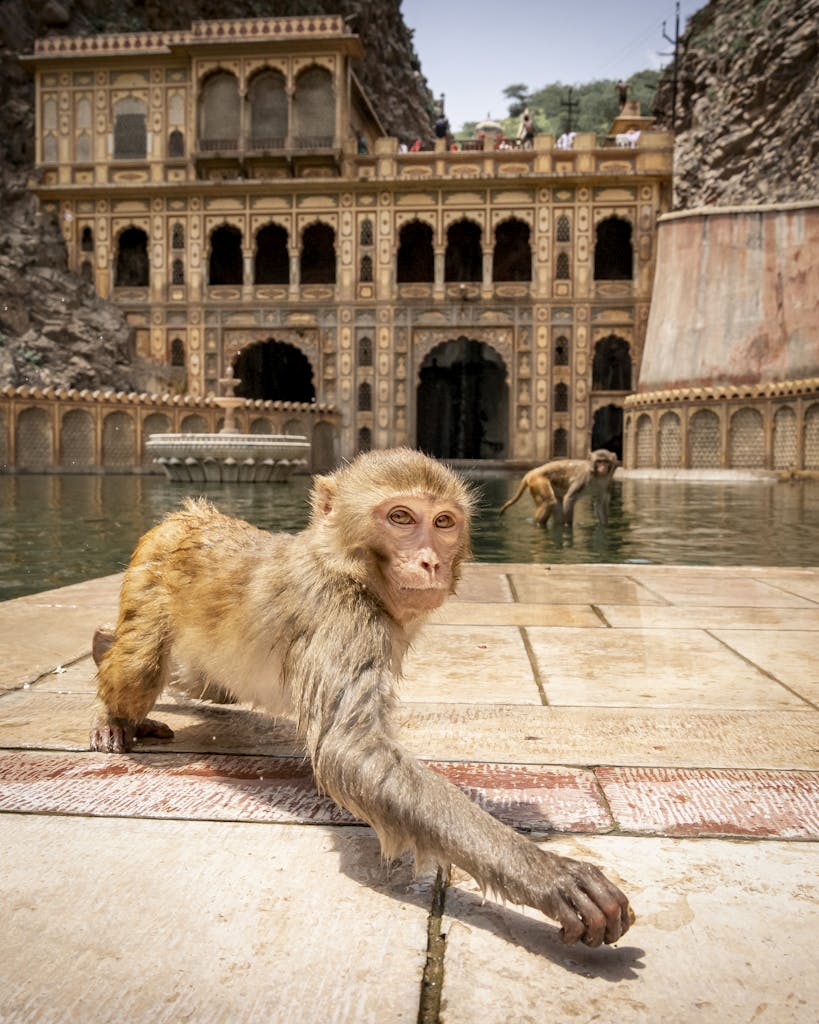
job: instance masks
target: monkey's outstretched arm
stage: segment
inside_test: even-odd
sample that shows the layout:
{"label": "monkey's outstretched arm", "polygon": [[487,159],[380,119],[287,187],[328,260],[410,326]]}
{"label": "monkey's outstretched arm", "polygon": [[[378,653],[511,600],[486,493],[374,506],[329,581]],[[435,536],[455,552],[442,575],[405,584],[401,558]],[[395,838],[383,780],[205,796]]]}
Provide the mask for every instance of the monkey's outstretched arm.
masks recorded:
{"label": "monkey's outstretched arm", "polygon": [[[535,907],[560,923],[566,944],[580,940],[592,947],[617,941],[630,926],[628,899],[594,866],[547,853],[481,809],[452,784],[418,762],[381,727],[383,716],[377,713],[365,719],[341,714],[324,723],[318,743],[311,744],[314,769],[319,786],[346,808],[370,823],[378,834],[385,856],[395,856],[410,849],[418,862],[454,863],[471,874],[485,890],[514,902]],[[370,694],[384,691],[382,683],[369,672],[355,681],[355,689]],[[337,709],[348,701],[349,691],[335,705]]]}

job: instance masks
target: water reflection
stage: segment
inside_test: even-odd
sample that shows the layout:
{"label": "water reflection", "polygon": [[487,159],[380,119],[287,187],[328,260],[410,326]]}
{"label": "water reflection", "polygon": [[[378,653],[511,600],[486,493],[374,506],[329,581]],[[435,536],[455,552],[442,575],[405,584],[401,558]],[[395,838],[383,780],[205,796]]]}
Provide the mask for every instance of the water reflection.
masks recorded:
{"label": "water reflection", "polygon": [[[615,482],[608,528],[598,526],[587,498],[576,505],[574,531],[532,526],[533,505],[527,494],[501,518],[496,511],[515,490],[517,475],[473,481],[480,495],[480,509],[475,526],[473,544],[476,560],[541,563],[640,562],[675,564],[819,565],[819,482],[811,481],[793,485],[692,483],[669,481],[626,480]],[[307,522],[309,477],[294,477],[289,483],[264,486],[173,484],[158,476],[0,476],[0,600],[118,571],[124,567],[139,536],[191,494],[204,494],[226,513],[244,518],[262,528],[295,532]]]}

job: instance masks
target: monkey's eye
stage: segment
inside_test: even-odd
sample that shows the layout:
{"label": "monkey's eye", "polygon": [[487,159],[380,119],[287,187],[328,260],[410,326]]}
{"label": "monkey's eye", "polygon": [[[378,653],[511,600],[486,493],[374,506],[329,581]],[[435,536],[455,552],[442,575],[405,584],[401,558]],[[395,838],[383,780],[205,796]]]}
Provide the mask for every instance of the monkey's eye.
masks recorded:
{"label": "monkey's eye", "polygon": [[435,518],[434,523],[435,527],[441,529],[448,529],[454,527],[456,523],[455,519],[448,511],[440,514]]}
{"label": "monkey's eye", "polygon": [[401,508],[396,508],[389,513],[388,518],[391,522],[397,525],[413,525],[415,520],[411,513],[407,509]]}

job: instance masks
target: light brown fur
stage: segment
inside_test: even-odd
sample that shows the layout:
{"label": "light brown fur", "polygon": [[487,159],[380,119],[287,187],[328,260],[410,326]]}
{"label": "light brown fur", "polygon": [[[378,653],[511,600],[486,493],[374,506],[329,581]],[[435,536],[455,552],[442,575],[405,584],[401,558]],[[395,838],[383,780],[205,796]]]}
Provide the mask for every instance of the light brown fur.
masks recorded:
{"label": "light brown fur", "polygon": [[588,459],[579,460],[563,459],[551,461],[527,472],[522,479],[515,493],[499,510],[500,515],[518,500],[528,488],[535,505],[534,521],[536,525],[546,525],[553,513],[568,526],[573,526],[574,505],[584,490],[588,489],[592,496],[593,506],[600,525],[607,525],[611,485],[618,462],[616,454],[604,449],[599,449],[590,453]]}
{"label": "light brown fur", "polygon": [[463,560],[469,555],[470,494],[454,473],[415,451],[370,452],[328,477],[316,478],[310,527],[299,535],[270,534],[223,516],[204,502],[189,502],[141,539],[125,575],[114,637],[101,631],[95,642],[103,713],[91,732],[93,750],[126,751],[139,735],[154,734],[161,725],[146,718],[168,677],[172,661],[186,677],[225,689],[241,700],[252,700],[273,714],[291,714],[311,758],[318,787],[375,828],[386,857],[412,850],[419,863],[457,864],[500,897],[536,907],[560,922],[565,940],[597,945],[617,940],[630,925],[627,899],[594,867],[545,852],[479,808],[452,784],[422,765],[396,741],[393,713],[402,657],[427,613],[454,591]]}

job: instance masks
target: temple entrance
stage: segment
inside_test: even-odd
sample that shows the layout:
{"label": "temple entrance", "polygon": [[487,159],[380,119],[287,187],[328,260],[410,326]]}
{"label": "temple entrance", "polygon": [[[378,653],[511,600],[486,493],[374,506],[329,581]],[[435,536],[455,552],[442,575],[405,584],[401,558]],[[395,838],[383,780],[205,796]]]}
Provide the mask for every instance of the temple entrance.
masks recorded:
{"label": "temple entrance", "polygon": [[428,355],[421,366],[417,397],[417,443],[419,448],[434,457],[464,459],[507,458],[509,453],[508,418],[509,400],[505,366],[499,354],[490,345],[463,337],[437,345]]}
{"label": "temple entrance", "polygon": [[233,363],[233,375],[242,382],[235,389],[236,396],[254,399],[307,402],[315,400],[312,369],[308,358],[297,348],[289,344],[272,340],[251,345],[240,352]]}
{"label": "temple entrance", "polygon": [[622,462],[623,446],[623,411],[621,407],[611,404],[597,410],[594,415],[591,444],[593,450],[603,448],[615,453]]}

